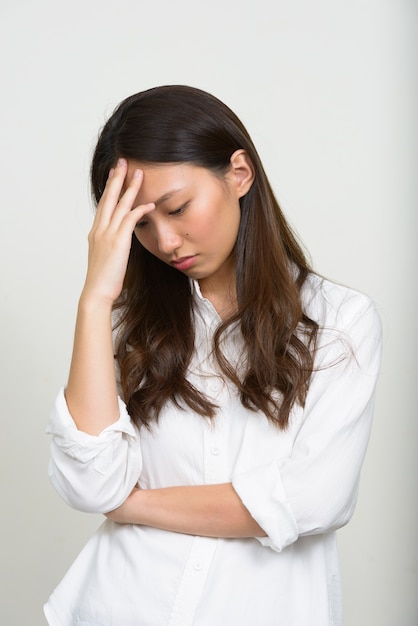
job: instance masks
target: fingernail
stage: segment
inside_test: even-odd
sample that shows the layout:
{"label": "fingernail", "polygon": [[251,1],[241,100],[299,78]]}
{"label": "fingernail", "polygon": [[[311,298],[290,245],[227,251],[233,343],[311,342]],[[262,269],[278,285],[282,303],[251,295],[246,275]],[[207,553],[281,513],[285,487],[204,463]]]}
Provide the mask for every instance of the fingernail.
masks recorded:
{"label": "fingernail", "polygon": [[108,177],[109,179],[113,177],[114,171],[115,171],[114,168],[111,168],[109,172]]}
{"label": "fingernail", "polygon": [[126,163],[125,159],[121,158],[119,158],[118,161],[118,166],[120,166],[120,167],[125,165],[125,161]]}

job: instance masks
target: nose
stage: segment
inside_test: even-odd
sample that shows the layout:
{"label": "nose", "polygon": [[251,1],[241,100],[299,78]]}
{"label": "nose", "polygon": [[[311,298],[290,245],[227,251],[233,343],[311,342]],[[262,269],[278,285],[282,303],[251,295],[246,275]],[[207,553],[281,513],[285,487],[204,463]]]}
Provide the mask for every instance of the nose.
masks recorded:
{"label": "nose", "polygon": [[181,236],[168,226],[164,225],[159,227],[156,231],[155,235],[157,240],[157,245],[160,252],[165,255],[170,255],[179,248],[182,244],[182,240]]}

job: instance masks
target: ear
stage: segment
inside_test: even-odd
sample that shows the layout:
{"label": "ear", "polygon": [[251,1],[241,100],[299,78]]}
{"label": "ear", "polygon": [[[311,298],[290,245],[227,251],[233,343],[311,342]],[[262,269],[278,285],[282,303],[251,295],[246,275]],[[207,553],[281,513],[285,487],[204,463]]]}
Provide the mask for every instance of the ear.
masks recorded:
{"label": "ear", "polygon": [[246,151],[243,149],[239,149],[233,153],[230,159],[231,167],[228,173],[229,177],[235,188],[238,198],[242,197],[248,192],[251,187],[255,177],[254,167],[250,158]]}

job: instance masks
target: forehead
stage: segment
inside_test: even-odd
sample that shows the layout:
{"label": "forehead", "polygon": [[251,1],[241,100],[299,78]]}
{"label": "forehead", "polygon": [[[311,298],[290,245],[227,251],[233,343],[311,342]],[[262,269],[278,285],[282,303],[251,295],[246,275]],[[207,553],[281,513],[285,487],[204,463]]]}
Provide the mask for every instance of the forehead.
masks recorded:
{"label": "forehead", "polygon": [[185,163],[143,163],[141,162],[128,160],[128,165],[127,178],[129,179],[133,174],[136,169],[141,169],[148,178],[161,178],[168,179],[180,176],[185,176],[194,169],[198,169],[193,164]]}
{"label": "forehead", "polygon": [[187,163],[150,164],[133,161],[128,161],[128,167],[124,190],[132,177],[136,169],[142,170],[143,174],[143,179],[140,190],[137,197],[137,201],[141,204],[151,202],[161,203],[168,200],[172,197],[184,190],[188,190],[192,191],[203,186],[212,185],[217,181],[219,184],[219,179],[208,169]]}

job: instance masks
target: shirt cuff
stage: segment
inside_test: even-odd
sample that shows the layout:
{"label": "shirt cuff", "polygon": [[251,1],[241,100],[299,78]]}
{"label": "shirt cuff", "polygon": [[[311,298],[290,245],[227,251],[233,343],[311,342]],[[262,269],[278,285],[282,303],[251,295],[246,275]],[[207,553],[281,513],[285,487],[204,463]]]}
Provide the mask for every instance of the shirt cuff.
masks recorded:
{"label": "shirt cuff", "polygon": [[267,537],[255,537],[261,544],[278,552],[299,539],[298,527],[287,497],[277,466],[277,461],[268,464],[234,476],[232,480],[232,485],[249,513],[266,533]]}
{"label": "shirt cuff", "polygon": [[97,471],[106,472],[106,467],[112,459],[115,440],[119,440],[122,433],[132,440],[138,439],[138,432],[131,420],[123,401],[118,397],[119,413],[119,419],[107,427],[98,435],[92,435],[79,430],[76,425],[68,409],[63,387],[59,392],[54,404],[45,433],[52,435],[55,443],[65,454],[81,463],[87,463],[94,459]]}

